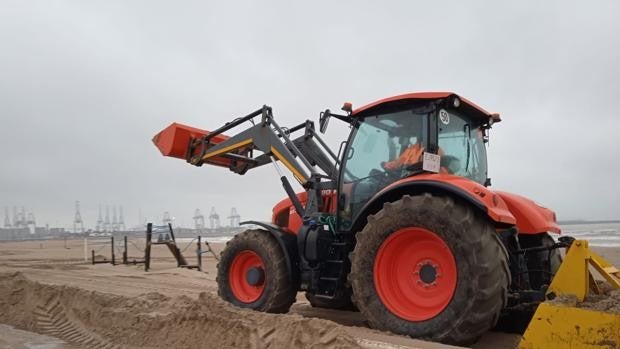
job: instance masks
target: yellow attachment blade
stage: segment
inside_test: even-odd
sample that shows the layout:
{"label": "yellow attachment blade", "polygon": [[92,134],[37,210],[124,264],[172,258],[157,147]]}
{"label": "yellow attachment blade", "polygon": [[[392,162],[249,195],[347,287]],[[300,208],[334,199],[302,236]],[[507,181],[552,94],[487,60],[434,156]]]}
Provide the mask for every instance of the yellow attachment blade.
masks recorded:
{"label": "yellow attachment blade", "polygon": [[594,279],[589,269],[590,265],[609,282],[612,287],[616,288],[620,288],[620,280],[617,269],[609,262],[589,248],[587,240],[575,240],[571,245],[563,261],[553,279],[547,291],[547,296],[552,293],[556,296],[565,295],[572,295],[576,297],[578,302],[582,302],[591,289],[598,294],[598,288],[594,282]]}
{"label": "yellow attachment blade", "polygon": [[588,264],[589,250],[587,241],[579,240],[575,240],[571,245],[567,252],[566,256],[561,264],[552,281],[548,289],[547,294],[553,293],[557,296],[562,295],[574,295],[578,301],[583,301],[590,287],[591,280],[588,268]]}
{"label": "yellow attachment blade", "polygon": [[620,315],[550,303],[541,303],[537,309],[519,345],[520,349],[538,349],[589,348],[606,349],[617,348],[620,341]]}
{"label": "yellow attachment blade", "polygon": [[590,250],[590,263],[606,280],[606,281],[610,283],[613,288],[620,289],[620,271],[601,256]]}
{"label": "yellow attachment blade", "polygon": [[566,302],[572,300],[572,304],[545,302],[539,305],[519,345],[521,349],[555,348],[618,348],[620,341],[620,314],[606,312],[576,307],[576,302],[583,302],[585,298],[590,292],[599,293],[599,288],[590,270],[596,270],[613,288],[620,289],[620,271],[601,256],[589,249],[588,242],[584,240],[575,240],[568,249],[566,256],[554,277],[547,291],[547,298],[566,296],[575,296],[575,298],[567,298]]}

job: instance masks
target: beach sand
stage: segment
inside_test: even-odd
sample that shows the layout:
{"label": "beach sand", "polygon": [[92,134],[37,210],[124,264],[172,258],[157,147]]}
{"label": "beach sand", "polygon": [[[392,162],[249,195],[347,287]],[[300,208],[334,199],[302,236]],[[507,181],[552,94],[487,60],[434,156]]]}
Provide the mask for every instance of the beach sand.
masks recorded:
{"label": "beach sand", "polygon": [[[90,264],[84,261],[84,240],[13,241],[0,243],[0,323],[64,340],[73,348],[185,348],[260,347],[283,348],[295,347],[340,348],[358,347],[375,348],[449,348],[451,347],[369,329],[360,313],[312,308],[301,292],[288,314],[280,315],[260,313],[234,307],[218,299],[215,279],[217,262],[211,254],[205,254],[203,258],[203,272],[178,268],[170,252],[163,245],[153,246],[151,271],[145,272],[142,265]],[[472,348],[485,349],[515,348],[519,340],[518,335],[490,331]],[[101,239],[99,244],[89,238],[89,249],[96,249],[98,258],[110,257],[111,249],[107,239]],[[144,238],[130,241],[128,252],[130,259],[143,257]],[[596,248],[596,250],[615,264],[620,266],[620,248]],[[195,263],[195,243],[179,243],[190,265]],[[8,343],[0,326],[0,348],[12,348],[2,343]],[[214,252],[218,255],[225,244],[213,243]],[[117,262],[121,258],[117,250]],[[4,327],[4,333],[12,332]]]}

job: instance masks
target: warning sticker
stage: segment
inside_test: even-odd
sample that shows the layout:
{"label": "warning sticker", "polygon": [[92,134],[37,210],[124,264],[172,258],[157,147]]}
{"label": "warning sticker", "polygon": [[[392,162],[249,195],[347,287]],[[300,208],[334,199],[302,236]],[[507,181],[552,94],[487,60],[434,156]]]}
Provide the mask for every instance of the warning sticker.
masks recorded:
{"label": "warning sticker", "polygon": [[423,170],[431,172],[438,173],[440,169],[440,156],[436,154],[425,152],[424,151],[423,160]]}
{"label": "warning sticker", "polygon": [[440,109],[439,114],[439,118],[441,122],[445,125],[448,125],[450,122],[450,116],[448,112],[444,109]]}

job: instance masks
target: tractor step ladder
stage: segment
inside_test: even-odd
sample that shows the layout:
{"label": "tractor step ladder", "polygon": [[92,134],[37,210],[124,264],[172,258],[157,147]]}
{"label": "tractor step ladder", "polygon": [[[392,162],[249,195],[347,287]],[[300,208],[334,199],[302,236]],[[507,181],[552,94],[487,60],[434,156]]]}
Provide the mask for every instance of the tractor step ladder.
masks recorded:
{"label": "tractor step ladder", "polygon": [[[330,300],[334,299],[335,295],[333,290],[336,290],[344,283],[345,283],[347,274],[345,270],[345,259],[348,258],[348,254],[344,251],[347,251],[348,247],[346,242],[335,241],[330,244],[332,249],[336,251],[334,256],[330,259],[326,260],[325,266],[331,271],[319,277],[319,287],[321,291],[315,294],[315,297],[326,300]],[[327,290],[331,290],[333,291],[326,291]],[[327,293],[320,293],[325,292]]]}

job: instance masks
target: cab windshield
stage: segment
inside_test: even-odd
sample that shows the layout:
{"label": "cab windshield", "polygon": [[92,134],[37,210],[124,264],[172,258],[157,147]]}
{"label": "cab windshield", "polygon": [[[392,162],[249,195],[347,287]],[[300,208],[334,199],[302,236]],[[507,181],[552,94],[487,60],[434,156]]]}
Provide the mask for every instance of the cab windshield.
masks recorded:
{"label": "cab windshield", "polygon": [[468,178],[483,185],[486,181],[487,175],[487,167],[486,150],[483,138],[483,132],[482,125],[478,124],[474,124],[469,120],[452,112],[448,112],[443,109],[439,111],[438,124],[439,128],[438,137],[439,153],[441,156],[441,166],[449,173]]}
{"label": "cab windshield", "polygon": [[357,127],[351,141],[351,145],[348,150],[344,174],[345,182],[357,181],[368,177],[382,175],[385,164],[395,159],[409,146],[417,144],[424,146],[425,142],[423,129],[427,123],[426,114],[415,114],[409,110],[384,115],[367,117]]}
{"label": "cab windshield", "polygon": [[[400,179],[422,172],[422,157],[429,144],[428,132],[431,115],[437,112],[420,109],[408,109],[402,111],[366,117],[356,124],[344,155],[342,177],[340,181],[340,191],[341,195],[339,221],[340,229],[349,230],[353,220],[367,201],[375,194],[388,185]],[[469,178],[483,185],[486,180],[486,154],[480,125],[473,125],[471,121],[454,113],[440,109],[437,119],[439,154],[441,158],[440,173],[452,174]]]}

